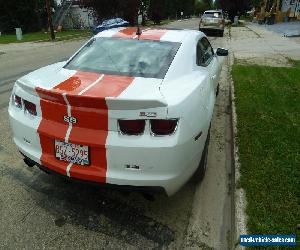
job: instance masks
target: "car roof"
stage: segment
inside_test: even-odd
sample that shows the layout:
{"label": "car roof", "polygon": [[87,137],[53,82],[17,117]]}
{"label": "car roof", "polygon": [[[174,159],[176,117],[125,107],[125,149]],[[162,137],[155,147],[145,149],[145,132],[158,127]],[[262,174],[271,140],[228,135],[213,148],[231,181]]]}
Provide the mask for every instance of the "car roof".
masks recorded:
{"label": "car roof", "polygon": [[[187,30],[165,29],[145,28],[141,28],[142,32],[141,38],[144,40],[149,40],[158,41],[156,40],[165,41],[183,43],[186,38],[195,36],[194,37],[198,36],[204,33],[194,30]],[[137,37],[136,33],[137,31],[137,27],[128,27],[124,28],[117,28],[111,29],[101,32],[94,36],[97,38],[100,37],[116,37],[126,39],[136,39]]]}
{"label": "car roof", "polygon": [[112,19],[107,19],[102,21],[102,25],[103,23],[114,22],[120,19],[122,20],[124,19],[118,18],[110,18]]}

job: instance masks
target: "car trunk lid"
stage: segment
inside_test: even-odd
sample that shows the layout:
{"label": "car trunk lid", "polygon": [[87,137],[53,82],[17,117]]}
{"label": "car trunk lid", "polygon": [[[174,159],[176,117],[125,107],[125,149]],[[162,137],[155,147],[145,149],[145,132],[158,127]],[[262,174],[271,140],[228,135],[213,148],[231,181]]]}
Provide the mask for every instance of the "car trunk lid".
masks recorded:
{"label": "car trunk lid", "polygon": [[[46,76],[40,73],[21,79],[18,84],[29,92],[39,94],[43,121],[45,125],[39,132],[43,134],[65,140],[69,124],[69,119],[74,118],[75,123],[73,124],[69,139],[77,143],[84,143],[89,137],[92,144],[94,140],[92,134],[101,134],[101,131],[117,131],[117,119],[144,119],[150,116],[154,118],[167,118],[167,103],[162,95],[160,91],[161,79],[121,76],[106,75],[98,73],[84,72],[74,72],[64,69],[53,71],[57,79],[65,79],[59,83],[52,76],[48,77],[56,84],[52,84]],[[51,76],[51,70],[47,73]],[[84,137],[89,133],[91,136]],[[31,79],[35,79],[34,84]]]}

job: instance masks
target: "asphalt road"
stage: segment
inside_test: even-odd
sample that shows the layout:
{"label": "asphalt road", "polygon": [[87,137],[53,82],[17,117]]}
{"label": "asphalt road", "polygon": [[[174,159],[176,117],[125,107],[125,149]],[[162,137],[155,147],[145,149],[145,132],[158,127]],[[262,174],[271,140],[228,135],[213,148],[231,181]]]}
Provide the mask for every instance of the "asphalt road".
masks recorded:
{"label": "asphalt road", "polygon": [[[32,43],[12,45],[0,45],[0,225],[0,249],[153,249],[182,249],[186,248],[205,249],[228,249],[231,243],[232,219],[230,178],[231,172],[231,141],[229,87],[227,79],[229,69],[226,59],[220,82],[221,86],[220,94],[217,101],[212,125],[207,174],[202,184],[190,181],[173,197],[167,198],[161,195],[155,195],[155,200],[147,199],[141,194],[132,192],[128,193],[68,182],[57,177],[45,174],[36,168],[27,168],[12,141],[7,111],[8,101],[14,81],[25,73],[54,62],[65,60],[83,44],[82,40],[52,43]],[[167,27],[197,29],[198,23],[197,18],[185,21],[172,23]],[[211,38],[212,45],[225,47],[227,39],[226,35],[224,38]]]}

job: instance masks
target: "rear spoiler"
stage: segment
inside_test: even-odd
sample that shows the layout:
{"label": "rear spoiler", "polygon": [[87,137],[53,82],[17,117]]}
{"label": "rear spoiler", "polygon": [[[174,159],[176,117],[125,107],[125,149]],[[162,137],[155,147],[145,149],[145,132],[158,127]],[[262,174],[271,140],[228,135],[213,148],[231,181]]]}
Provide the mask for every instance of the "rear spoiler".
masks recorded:
{"label": "rear spoiler", "polygon": [[[101,98],[105,99],[106,103],[110,110],[137,110],[154,108],[163,107],[167,107],[168,105],[166,101],[159,95],[158,98],[150,99],[141,99],[123,98],[109,97]],[[61,92],[57,92],[45,89],[39,87],[35,88],[34,86],[23,81],[17,81],[17,85],[18,85],[24,90],[32,95],[37,95],[36,90],[39,89],[39,95],[44,99],[65,104],[63,97]],[[91,105],[93,99],[97,99],[97,97],[73,96],[73,99],[80,98],[86,98]]]}
{"label": "rear spoiler", "polygon": [[144,99],[136,100],[138,99],[132,100],[134,99],[121,98],[107,97],[106,100],[107,106],[108,104],[109,109],[114,110],[136,110],[153,108],[162,107],[166,107],[168,106],[167,102],[163,99]]}

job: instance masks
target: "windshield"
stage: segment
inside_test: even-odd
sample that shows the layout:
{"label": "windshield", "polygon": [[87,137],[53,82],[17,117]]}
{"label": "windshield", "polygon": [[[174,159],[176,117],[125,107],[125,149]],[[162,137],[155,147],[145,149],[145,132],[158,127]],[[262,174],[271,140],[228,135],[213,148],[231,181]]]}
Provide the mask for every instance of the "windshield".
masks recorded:
{"label": "windshield", "polygon": [[179,43],[166,42],[143,40],[111,38],[93,38],[90,42],[85,45],[68,63],[65,67],[67,69],[74,70],[78,70],[108,74],[150,78],[158,78],[163,79],[169,68],[180,46]]}
{"label": "windshield", "polygon": [[203,14],[203,17],[216,18],[221,18],[222,16],[223,15],[219,12],[207,12]]}

